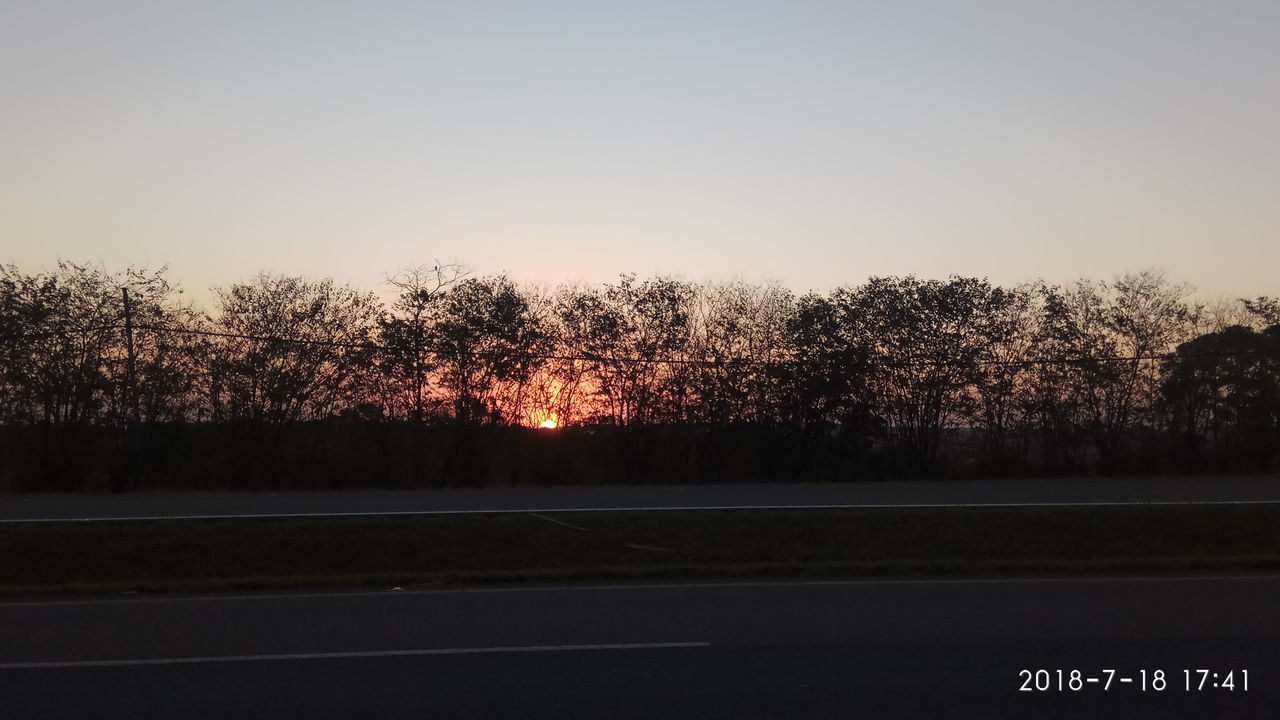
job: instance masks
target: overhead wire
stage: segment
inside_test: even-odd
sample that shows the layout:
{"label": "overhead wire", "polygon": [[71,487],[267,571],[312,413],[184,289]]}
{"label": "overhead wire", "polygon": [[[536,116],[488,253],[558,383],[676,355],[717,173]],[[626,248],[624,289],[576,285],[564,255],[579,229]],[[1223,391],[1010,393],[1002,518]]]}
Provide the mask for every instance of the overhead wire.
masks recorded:
{"label": "overhead wire", "polygon": [[[1063,365],[1091,363],[1110,363],[1173,360],[1186,360],[1275,355],[1280,355],[1280,349],[1272,350],[1245,350],[1190,354],[1170,353],[1151,353],[1123,356],[1092,356],[1003,359],[982,358],[966,360],[927,358],[913,358],[902,360],[869,357],[845,364],[891,367],[935,366],[950,367]],[[774,366],[801,365],[806,360],[762,360],[743,358],[722,359],[618,356],[586,353],[544,353],[525,351],[451,351],[423,348],[421,355],[439,358],[466,357],[595,363],[680,365],[713,367]],[[395,347],[370,341],[351,341],[231,332],[150,324],[133,324],[133,330],[256,342],[330,347],[356,350],[391,351]],[[15,336],[10,339],[19,341],[109,330],[124,330],[124,325],[107,325],[88,328],[70,328],[41,333],[31,333]]]}

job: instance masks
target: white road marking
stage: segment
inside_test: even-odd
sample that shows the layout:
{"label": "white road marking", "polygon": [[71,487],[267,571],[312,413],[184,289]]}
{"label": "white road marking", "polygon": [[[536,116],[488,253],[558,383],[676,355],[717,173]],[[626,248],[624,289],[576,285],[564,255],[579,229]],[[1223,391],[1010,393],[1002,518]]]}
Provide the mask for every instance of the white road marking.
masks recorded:
{"label": "white road marking", "polygon": [[1280,504],[1280,499],[1262,500],[1071,501],[1045,502],[903,503],[811,504],[750,505],[578,507],[556,508],[486,509],[299,513],[290,512],[247,514],[168,515],[138,516],[59,517],[0,519],[0,524],[48,523],[131,522],[152,521],[197,520],[272,519],[295,518],[400,517],[446,515],[616,512],[780,510],[837,509],[905,509],[1091,507],[1160,506],[1271,505]]}
{"label": "white road marking", "polygon": [[1144,583],[1204,582],[1279,582],[1280,575],[1213,575],[1153,576],[1036,577],[946,578],[863,578],[859,579],[698,582],[470,587],[446,587],[396,591],[382,590],[294,593],[271,593],[240,595],[146,596],[69,600],[25,601],[0,602],[0,611],[8,608],[153,603],[253,601],[315,599],[368,598],[400,599],[419,596],[435,596],[514,593],[560,593],[612,591],[735,589],[777,589],[834,586],[957,585],[1090,583],[1095,584],[1139,582]]}
{"label": "white road marking", "polygon": [[536,518],[581,532],[591,532],[588,529],[547,516],[537,512],[530,512],[529,515]]}
{"label": "white road marking", "polygon": [[248,655],[200,657],[75,661],[0,663],[1,670],[114,667],[270,661],[427,656],[586,651],[685,648],[698,648],[711,646],[709,642],[668,642],[664,643],[638,643],[493,647],[371,651]]}

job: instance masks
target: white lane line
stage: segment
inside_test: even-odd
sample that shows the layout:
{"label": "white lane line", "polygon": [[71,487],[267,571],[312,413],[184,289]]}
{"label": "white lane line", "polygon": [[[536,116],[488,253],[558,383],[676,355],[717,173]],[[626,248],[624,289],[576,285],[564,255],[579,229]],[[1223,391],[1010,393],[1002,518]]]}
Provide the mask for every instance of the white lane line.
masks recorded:
{"label": "white lane line", "polygon": [[115,667],[193,664],[268,661],[429,656],[586,651],[685,648],[710,647],[710,642],[668,642],[664,643],[632,643],[461,648],[373,651],[249,655],[171,658],[75,661],[0,663],[0,670]]}
{"label": "white lane line", "polygon": [[1005,508],[1085,507],[1228,505],[1280,505],[1280,499],[1256,500],[1172,500],[996,502],[948,503],[889,503],[742,505],[573,507],[551,508],[423,510],[408,511],[296,512],[233,514],[73,517],[55,517],[0,519],[0,524],[119,522],[190,520],[374,517],[492,514],[573,513],[734,510],[867,509]]}
{"label": "white lane line", "polygon": [[588,529],[547,516],[537,512],[531,512],[530,515],[536,518],[581,532],[591,532]]}
{"label": "white lane line", "polygon": [[388,599],[427,596],[533,593],[562,593],[612,591],[668,591],[718,589],[774,589],[855,586],[1074,584],[1212,582],[1280,582],[1280,575],[1248,575],[1120,576],[1102,576],[1082,577],[1060,576],[1036,577],[870,578],[835,580],[800,580],[648,583],[545,586],[450,587],[395,591],[360,591],[304,593],[271,593],[240,595],[151,596],[121,597],[75,600],[20,601],[0,602],[0,611],[8,608],[132,604],[327,599],[378,598]]}

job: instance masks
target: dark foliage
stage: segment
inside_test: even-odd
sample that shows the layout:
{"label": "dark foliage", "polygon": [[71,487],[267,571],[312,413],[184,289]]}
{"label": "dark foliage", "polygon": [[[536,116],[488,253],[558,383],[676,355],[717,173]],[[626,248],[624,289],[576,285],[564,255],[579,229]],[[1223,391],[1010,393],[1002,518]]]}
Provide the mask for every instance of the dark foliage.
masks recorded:
{"label": "dark foliage", "polygon": [[55,272],[32,275],[0,266],[0,489],[15,491],[162,488],[307,488],[600,483],[789,481],[1172,472],[1269,471],[1280,465],[1280,331],[1275,299],[1263,297],[1208,308],[1190,301],[1188,289],[1149,272],[1055,288],[1039,282],[1005,289],[978,278],[882,277],[827,293],[797,297],[777,285],[699,284],[663,277],[543,292],[520,288],[504,276],[471,278],[458,266],[436,264],[392,276],[393,305],[335,282],[266,274],[215,291],[217,311],[209,315],[183,302],[164,271],[131,268],[121,273],[63,262]]}

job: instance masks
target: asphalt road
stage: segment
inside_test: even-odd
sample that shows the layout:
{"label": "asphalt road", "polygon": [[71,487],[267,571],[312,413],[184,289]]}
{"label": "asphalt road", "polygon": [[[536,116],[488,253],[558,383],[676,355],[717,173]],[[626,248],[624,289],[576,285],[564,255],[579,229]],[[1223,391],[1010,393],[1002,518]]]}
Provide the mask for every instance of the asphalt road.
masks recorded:
{"label": "asphalt road", "polygon": [[215,517],[314,516],[488,512],[540,512],[609,509],[673,509],[678,508],[918,506],[1280,502],[1280,475],[1240,476],[1113,478],[1022,480],[882,482],[824,484],[520,488],[407,491],[288,492],[235,493],[227,492],[147,493],[120,495],[0,495],[0,522],[27,521]]}
{"label": "asphalt road", "polygon": [[[223,718],[227,717],[388,718],[1203,718],[1275,717],[1280,704],[1280,577],[1247,578],[910,580],[526,587],[0,604],[0,704],[5,718]],[[1233,673],[1236,689],[1185,690],[1184,668]],[[1022,692],[1022,670],[1048,670],[1052,690]],[[1071,691],[1070,671],[1100,680]],[[1058,669],[1064,670],[1067,689],[1056,690]],[[1115,671],[1110,689],[1102,686],[1108,668]],[[1164,671],[1163,691],[1153,678]]]}

